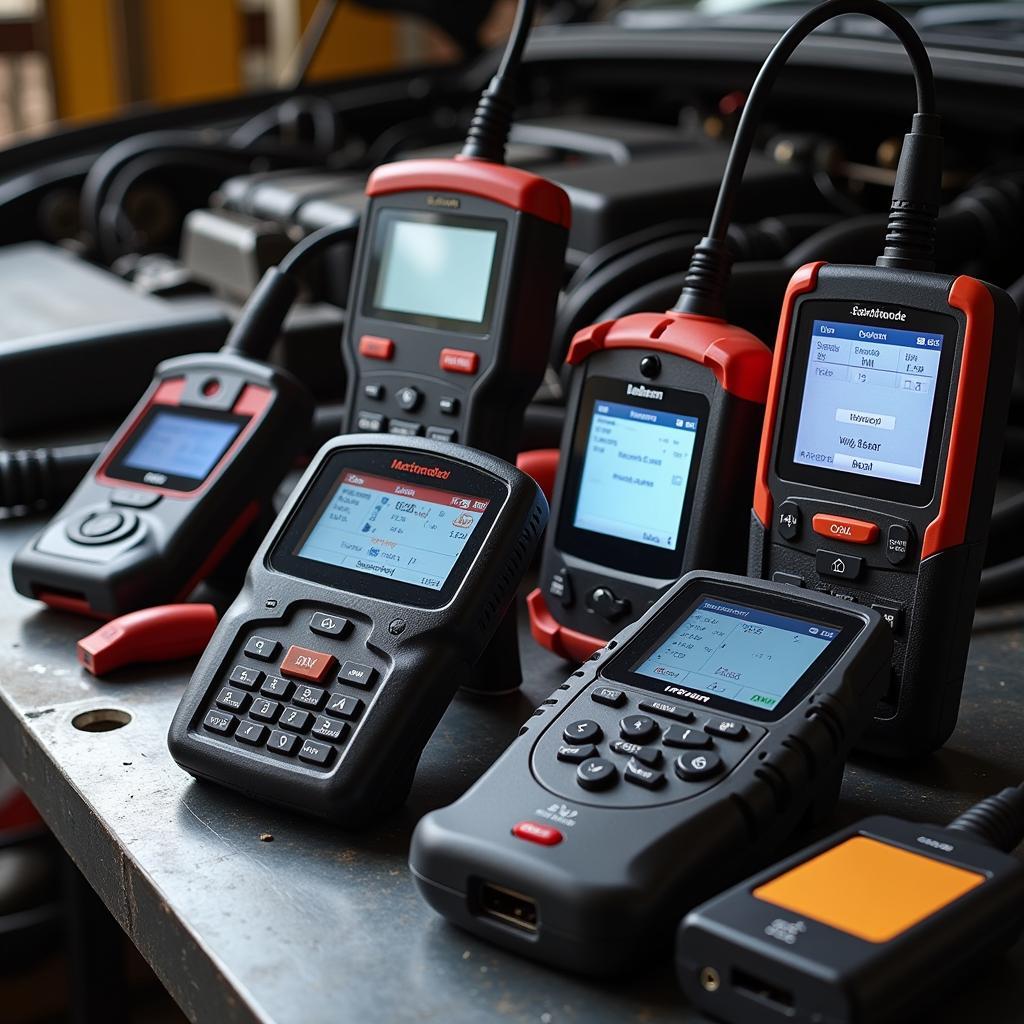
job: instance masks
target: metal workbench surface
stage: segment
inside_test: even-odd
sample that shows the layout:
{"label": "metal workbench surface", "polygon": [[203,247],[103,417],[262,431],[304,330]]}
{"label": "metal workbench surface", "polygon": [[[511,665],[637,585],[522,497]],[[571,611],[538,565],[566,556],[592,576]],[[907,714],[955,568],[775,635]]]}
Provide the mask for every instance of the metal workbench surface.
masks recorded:
{"label": "metal workbench surface", "polygon": [[[107,681],[96,681],[77,666],[73,643],[92,629],[84,620],[44,609],[12,593],[7,570],[11,554],[37,524],[7,521],[0,533],[0,752],[72,858],[192,1021],[219,1024],[259,1021],[290,1024],[510,1021],[556,1023],[696,1021],[678,995],[665,950],[641,950],[642,971],[602,985],[551,971],[495,949],[447,925],[419,900],[405,865],[410,832],[420,815],[457,797],[512,739],[521,723],[571,669],[521,637],[526,680],[521,693],[499,698],[458,697],[427,747],[408,806],[367,831],[352,833],[254,803],[188,777],[169,758],[164,738],[191,664],[122,671]],[[848,769],[836,824],[877,811],[943,821],[983,795],[1024,778],[1024,609],[1012,608],[978,617],[960,726],[944,752],[911,766],[859,761]],[[1008,1022],[1024,1019],[1024,943],[974,976],[970,985],[927,1018],[934,1024],[971,1021]],[[128,713],[128,724],[107,732],[80,731],[71,722],[93,708]]]}

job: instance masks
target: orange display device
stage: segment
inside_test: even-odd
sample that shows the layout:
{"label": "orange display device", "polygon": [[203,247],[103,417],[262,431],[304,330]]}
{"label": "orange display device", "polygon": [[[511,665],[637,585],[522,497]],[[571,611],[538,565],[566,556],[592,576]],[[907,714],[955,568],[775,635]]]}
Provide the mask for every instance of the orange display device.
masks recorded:
{"label": "orange display device", "polygon": [[783,1020],[796,1024],[886,1024],[917,1018],[935,999],[991,956],[1015,941],[1024,926],[1024,865],[1009,853],[1024,835],[1024,793],[1010,789],[976,806],[946,828],[885,817],[870,818],[798,854],[697,908],[684,919],[677,939],[677,967],[684,992],[701,1011],[726,1024],[766,1024]]}

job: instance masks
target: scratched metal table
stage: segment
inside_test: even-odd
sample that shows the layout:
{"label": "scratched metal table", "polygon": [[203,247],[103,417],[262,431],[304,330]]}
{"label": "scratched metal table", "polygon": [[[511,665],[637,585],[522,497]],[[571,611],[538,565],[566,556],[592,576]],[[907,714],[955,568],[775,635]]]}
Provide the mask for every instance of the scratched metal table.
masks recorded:
{"label": "scratched metal table", "polygon": [[[219,1024],[260,1021],[280,1024],[437,1022],[656,1022],[697,1020],[677,994],[664,951],[643,950],[648,969],[616,984],[600,984],[560,974],[500,952],[448,926],[420,902],[405,867],[410,830],[420,815],[459,796],[512,738],[521,722],[566,675],[566,667],[522,638],[527,681],[518,695],[489,700],[458,698],[428,746],[408,807],[368,832],[353,834],[249,802],[192,780],[174,765],[165,749],[165,731],[188,675],[188,664],[125,672],[103,683],[81,672],[73,656],[74,641],[89,627],[71,616],[45,611],[12,593],[5,567],[0,576],[0,757],[6,760],[71,857],[191,1020]],[[857,763],[849,769],[837,821],[879,811],[945,819],[984,794],[1024,778],[1023,608],[985,615],[976,631],[961,725],[947,750],[923,763],[883,775],[880,764]],[[929,1021],[1020,1021],[1024,1015],[1024,948],[985,970]],[[82,731],[71,724],[84,712],[112,710],[131,720],[113,732]],[[33,524],[0,523],[0,560],[4,567]]]}

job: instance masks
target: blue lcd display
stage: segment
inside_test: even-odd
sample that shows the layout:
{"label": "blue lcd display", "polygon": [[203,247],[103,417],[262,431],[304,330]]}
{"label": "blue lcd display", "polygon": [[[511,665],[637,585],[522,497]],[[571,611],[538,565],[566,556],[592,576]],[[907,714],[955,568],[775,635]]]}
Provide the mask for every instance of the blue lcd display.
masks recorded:
{"label": "blue lcd display", "polygon": [[796,463],[914,485],[921,484],[944,336],[939,334],[814,319],[794,456]]}
{"label": "blue lcd display", "polygon": [[296,552],[300,557],[432,590],[441,590],[488,507],[489,500],[347,469],[336,491]]}
{"label": "blue lcd display", "polygon": [[135,442],[121,460],[121,467],[199,481],[205,479],[240,431],[242,424],[238,422],[226,422],[191,416],[181,413],[162,410],[154,413]]}
{"label": "blue lcd display", "polygon": [[680,521],[700,423],[697,417],[596,400],[585,453],[573,523],[576,528],[669,550],[677,548]]}
{"label": "blue lcd display", "polygon": [[664,692],[673,693],[672,688],[720,697],[767,710],[775,708],[825,649],[841,634],[838,627],[706,597],[691,613],[633,672],[666,684]]}

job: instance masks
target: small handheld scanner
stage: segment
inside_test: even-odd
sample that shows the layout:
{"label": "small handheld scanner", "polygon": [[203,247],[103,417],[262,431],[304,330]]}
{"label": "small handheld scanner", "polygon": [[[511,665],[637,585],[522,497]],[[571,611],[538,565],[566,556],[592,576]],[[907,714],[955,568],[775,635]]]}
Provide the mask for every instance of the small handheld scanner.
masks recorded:
{"label": "small handheld scanner", "polygon": [[309,467],[253,560],[243,590],[222,621],[188,685],[170,729],[169,746],[176,761],[196,777],[218,782],[251,796],[349,824],[360,822],[404,800],[422,749],[458,688],[469,681],[472,670],[509,606],[547,523],[547,503],[533,480],[501,460],[460,446],[422,440],[349,435],[328,443]]}
{"label": "small handheld scanner", "polygon": [[964,828],[924,825],[887,817],[873,817],[837,834],[720,895],[690,913],[679,928],[676,966],[686,998],[699,1010],[726,1024],[772,1024],[783,1019],[798,1024],[895,1024],[920,1017],[932,1002],[1016,941],[1024,927],[1024,867],[1018,859]]}
{"label": "small handheld scanner", "polygon": [[771,362],[770,350],[753,335],[723,321],[671,313],[640,314],[586,328],[575,337],[566,360],[573,370],[553,499],[555,527],[545,539],[539,588],[528,597],[532,631],[538,642],[571,661],[583,661],[626,624],[643,614],[670,584],[695,567],[743,572],[749,527],[746,505],[752,488]]}
{"label": "small handheld scanner", "polygon": [[11,566],[16,589],[22,594],[58,608],[105,619],[145,607],[184,599],[200,582],[207,578],[246,535],[253,536],[270,518],[273,493],[308,439],[313,404],[302,385],[287,373],[234,351],[183,356],[161,364],[150,387],[93,467],[52,521],[16,555]]}
{"label": "small handheld scanner", "polygon": [[986,538],[991,515],[1018,343],[1018,313],[1004,291],[971,278],[889,269],[814,264],[799,270],[788,288],[780,326],[756,484],[750,548],[749,574],[805,587],[876,608],[890,624],[896,642],[892,684],[886,689],[863,745],[883,753],[908,754],[934,749],[945,741],[955,725]]}
{"label": "small handheld scanner", "polygon": [[454,159],[407,160],[375,169],[366,187],[369,201],[355,259],[349,316],[342,345],[347,374],[348,429],[462,443],[513,461],[518,451],[524,409],[541,384],[549,361],[555,307],[562,278],[570,215],[569,198],[560,187],[538,176],[503,164],[514,108],[515,81],[536,6],[534,0],[519,0],[515,22],[499,69],[481,97],[463,151]]}
{"label": "small handheld scanner", "polygon": [[540,385],[548,363],[555,306],[563,273],[569,214],[568,197],[559,187],[528,172],[480,160],[412,160],[377,168],[366,187],[370,199],[356,257],[350,313],[344,336],[349,430],[458,442],[514,460],[524,409]]}
{"label": "small handheld scanner", "polygon": [[835,800],[848,748],[870,717],[871,704],[887,679],[893,639],[878,613],[796,588],[716,573],[692,572],[679,581],[641,619],[621,632],[546,700],[495,765],[455,804],[423,817],[413,836],[410,863],[420,893],[443,916],[483,938],[555,966],[592,974],[623,971],[638,953],[669,934],[683,912],[751,869],[755,849],[760,856],[794,830],[810,809],[823,810]]}

